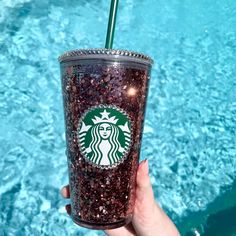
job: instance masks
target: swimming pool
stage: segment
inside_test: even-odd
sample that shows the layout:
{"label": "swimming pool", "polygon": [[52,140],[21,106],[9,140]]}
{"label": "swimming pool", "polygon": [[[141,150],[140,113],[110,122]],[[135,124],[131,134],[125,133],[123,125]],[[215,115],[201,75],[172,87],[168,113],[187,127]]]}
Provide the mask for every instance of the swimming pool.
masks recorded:
{"label": "swimming pool", "polygon": [[[236,199],[236,79],[236,2],[232,0],[219,1],[163,0],[126,0],[120,2],[115,39],[114,48],[133,50],[149,54],[155,61],[150,88],[144,133],[141,159],[146,157],[150,160],[152,182],[156,198],[178,226],[183,235],[201,235],[228,236],[236,232],[234,226]],[[66,214],[63,207],[66,202],[59,196],[59,188],[68,182],[65,150],[65,141],[60,78],[57,57],[66,50],[77,48],[86,48],[103,47],[105,41],[106,25],[109,7],[109,0],[54,1],[6,0],[0,2],[0,93],[1,141],[0,176],[0,235],[103,235],[102,232],[83,229],[73,224]]]}

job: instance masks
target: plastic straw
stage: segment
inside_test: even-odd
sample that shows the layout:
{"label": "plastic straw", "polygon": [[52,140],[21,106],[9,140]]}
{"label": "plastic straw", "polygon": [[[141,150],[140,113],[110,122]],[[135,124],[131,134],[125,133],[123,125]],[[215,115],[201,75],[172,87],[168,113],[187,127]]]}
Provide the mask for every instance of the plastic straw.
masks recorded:
{"label": "plastic straw", "polygon": [[117,11],[119,0],[111,0],[110,11],[108,24],[107,31],[106,41],[105,48],[110,49],[112,49],[113,43],[114,35],[116,20]]}

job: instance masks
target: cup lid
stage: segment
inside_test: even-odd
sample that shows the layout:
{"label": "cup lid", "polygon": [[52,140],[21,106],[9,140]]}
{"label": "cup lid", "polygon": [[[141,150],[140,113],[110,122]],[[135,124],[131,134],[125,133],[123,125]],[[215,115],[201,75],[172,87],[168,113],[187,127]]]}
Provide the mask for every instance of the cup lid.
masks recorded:
{"label": "cup lid", "polygon": [[150,57],[143,54],[131,51],[123,50],[109,49],[105,49],[101,48],[103,49],[80,49],[68,51],[62,54],[58,59],[60,63],[65,62],[76,60],[91,59],[110,59],[114,58],[128,60],[142,63],[151,65],[154,62]]}

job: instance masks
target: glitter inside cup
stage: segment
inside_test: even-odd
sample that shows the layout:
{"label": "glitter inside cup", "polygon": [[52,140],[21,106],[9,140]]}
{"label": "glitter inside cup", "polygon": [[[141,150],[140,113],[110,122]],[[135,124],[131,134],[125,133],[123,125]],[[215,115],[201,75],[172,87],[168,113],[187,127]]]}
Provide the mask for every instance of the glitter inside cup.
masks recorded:
{"label": "glitter inside cup", "polygon": [[72,218],[75,223],[93,229],[104,229],[117,228],[130,222],[133,210],[135,197],[135,185],[136,173],[138,165],[147,93],[152,61],[149,57],[133,52],[117,50],[92,49],[90,50],[77,50],[66,53],[59,58],[61,69],[61,75],[65,120],[68,164],[72,209]]}

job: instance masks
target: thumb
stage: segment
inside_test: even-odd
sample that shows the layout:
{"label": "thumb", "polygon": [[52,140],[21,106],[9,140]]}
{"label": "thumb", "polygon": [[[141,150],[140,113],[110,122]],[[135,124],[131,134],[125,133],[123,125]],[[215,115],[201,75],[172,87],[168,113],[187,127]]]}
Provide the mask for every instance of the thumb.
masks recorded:
{"label": "thumb", "polygon": [[142,205],[146,203],[151,207],[156,204],[155,203],[154,195],[150,179],[149,175],[148,160],[145,160],[141,162],[138,168],[136,180],[137,185],[136,192],[136,202]]}
{"label": "thumb", "polygon": [[137,174],[136,180],[137,184],[136,191],[136,199],[134,209],[133,221],[132,222],[135,230],[138,235],[154,235],[171,236],[169,235],[176,236],[181,236],[173,223],[163,211],[155,201],[154,195],[150,179],[148,172],[148,161],[146,160],[141,162],[138,169]]}
{"label": "thumb", "polygon": [[148,225],[152,224],[153,220],[155,217],[156,205],[151,183],[150,178],[148,172],[148,162],[149,161],[145,160],[140,163],[140,164],[138,168],[136,180],[137,185],[136,190],[136,197],[134,211],[134,215],[133,219],[135,223],[144,225]]}

